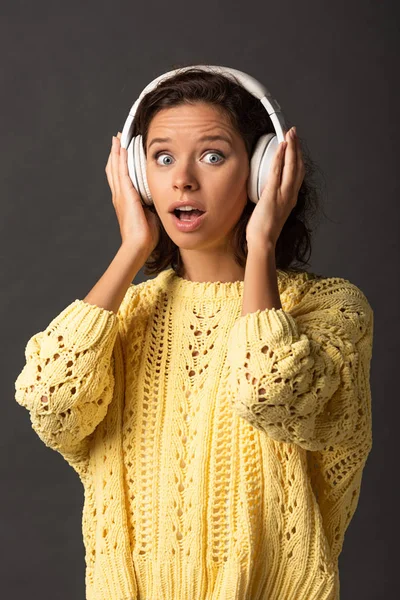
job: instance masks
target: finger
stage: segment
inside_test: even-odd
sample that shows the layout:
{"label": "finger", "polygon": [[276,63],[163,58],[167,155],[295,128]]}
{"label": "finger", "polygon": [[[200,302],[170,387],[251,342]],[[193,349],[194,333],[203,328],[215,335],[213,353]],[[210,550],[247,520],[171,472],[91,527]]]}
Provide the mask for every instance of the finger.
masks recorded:
{"label": "finger", "polygon": [[112,176],[114,187],[114,189],[116,196],[120,195],[119,167],[119,140],[116,138],[114,138],[111,155]]}
{"label": "finger", "polygon": [[[129,175],[127,160],[127,149],[120,146],[120,158],[118,167],[119,171],[119,177],[121,184],[122,188],[127,192],[133,188],[134,188],[133,183]],[[120,140],[122,133],[118,132],[117,136],[120,145]]]}
{"label": "finger", "polygon": [[297,148],[296,139],[292,139],[289,132],[287,132],[288,145],[285,153],[285,157],[282,174],[282,182],[281,187],[283,193],[288,192],[294,188],[296,182],[297,176]]}
{"label": "finger", "polygon": [[105,169],[106,174],[108,183],[110,187],[112,194],[113,197],[115,193],[115,192],[113,180],[112,175],[111,159],[112,151],[110,151],[110,152],[107,163]]}
{"label": "finger", "polygon": [[118,169],[119,173],[119,179],[121,188],[126,194],[131,191],[134,186],[131,179],[129,175],[127,160],[127,150],[121,147],[120,152]]}
{"label": "finger", "polygon": [[268,188],[274,190],[280,187],[281,180],[281,176],[286,145],[286,142],[280,142],[276,152],[268,175],[267,184]]}

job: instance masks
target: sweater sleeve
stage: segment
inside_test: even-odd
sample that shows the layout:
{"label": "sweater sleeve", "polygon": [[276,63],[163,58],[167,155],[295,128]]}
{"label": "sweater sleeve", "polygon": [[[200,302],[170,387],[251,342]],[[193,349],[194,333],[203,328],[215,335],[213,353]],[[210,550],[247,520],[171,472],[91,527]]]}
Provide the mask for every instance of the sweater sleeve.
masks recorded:
{"label": "sweater sleeve", "polygon": [[52,320],[45,330],[34,334],[27,343],[25,350],[25,365],[15,381],[15,400],[29,411],[32,428],[47,446],[61,453],[70,465],[81,475],[87,466],[90,437],[99,423],[104,419],[113,396],[114,384],[114,360],[113,351],[116,339],[135,286],[131,284],[123,300],[118,314],[77,299]]}
{"label": "sweater sleeve", "polygon": [[373,312],[365,296],[355,285],[341,278],[323,278],[312,281],[299,303],[289,311],[272,308],[242,315],[235,323],[228,338],[229,389],[233,406],[240,415],[275,440],[296,444],[309,451],[323,450],[327,445],[346,443],[356,444],[358,438],[367,443],[367,452],[372,443],[370,404],[369,371],[372,352]]}

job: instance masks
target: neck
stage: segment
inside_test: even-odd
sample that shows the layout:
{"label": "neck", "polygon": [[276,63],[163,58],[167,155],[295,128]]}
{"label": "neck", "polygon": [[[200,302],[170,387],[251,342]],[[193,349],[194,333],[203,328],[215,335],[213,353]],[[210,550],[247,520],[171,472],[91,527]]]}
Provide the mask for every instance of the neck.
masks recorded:
{"label": "neck", "polygon": [[224,253],[201,251],[184,250],[180,249],[181,259],[183,264],[182,269],[182,278],[194,282],[231,282],[244,280],[245,268],[238,265],[231,254]]}

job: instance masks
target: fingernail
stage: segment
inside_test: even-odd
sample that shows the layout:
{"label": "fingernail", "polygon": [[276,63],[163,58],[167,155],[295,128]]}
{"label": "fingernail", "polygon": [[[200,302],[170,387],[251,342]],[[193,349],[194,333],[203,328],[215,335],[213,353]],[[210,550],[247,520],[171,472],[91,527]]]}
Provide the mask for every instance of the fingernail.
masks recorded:
{"label": "fingernail", "polygon": [[297,130],[295,125],[292,130],[293,132],[293,137],[296,137],[297,135]]}

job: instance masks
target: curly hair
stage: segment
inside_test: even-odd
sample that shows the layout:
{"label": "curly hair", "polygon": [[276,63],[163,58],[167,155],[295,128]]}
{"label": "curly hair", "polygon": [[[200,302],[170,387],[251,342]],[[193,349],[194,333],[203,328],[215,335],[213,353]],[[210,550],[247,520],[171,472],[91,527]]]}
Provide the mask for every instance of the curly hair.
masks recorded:
{"label": "curly hair", "polygon": [[[236,80],[216,72],[207,72],[191,66],[185,66],[186,71],[180,71],[181,66],[175,67],[178,71],[174,76],[159,82],[155,88],[144,96],[138,106],[133,123],[133,135],[142,135],[144,150],[147,159],[146,145],[149,127],[152,119],[160,110],[184,104],[208,103],[222,110],[229,117],[231,125],[243,137],[249,161],[259,137],[266,133],[275,133],[271,119],[262,104]],[[299,136],[305,168],[305,175],[298,196],[297,202],[286,220],[276,244],[275,252],[276,268],[283,270],[299,271],[309,264],[313,228],[316,224],[321,200],[319,189],[314,180],[318,167],[311,159]],[[157,245],[144,264],[144,275],[154,275],[171,266],[178,275],[182,276],[183,266],[179,248],[171,239],[165,230],[154,206],[146,207],[156,214],[159,221],[160,237]],[[230,242],[235,260],[241,267],[245,268],[247,256],[246,227],[255,205],[249,198],[240,218],[231,232]]]}

